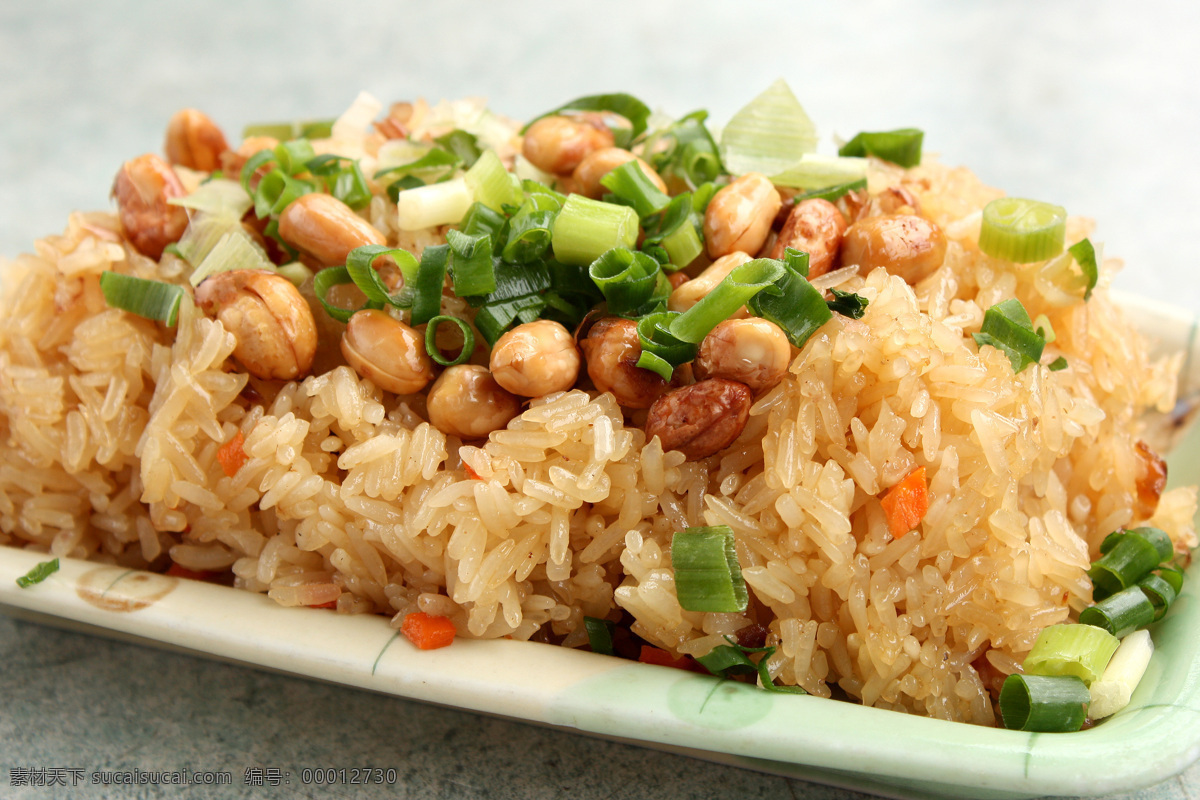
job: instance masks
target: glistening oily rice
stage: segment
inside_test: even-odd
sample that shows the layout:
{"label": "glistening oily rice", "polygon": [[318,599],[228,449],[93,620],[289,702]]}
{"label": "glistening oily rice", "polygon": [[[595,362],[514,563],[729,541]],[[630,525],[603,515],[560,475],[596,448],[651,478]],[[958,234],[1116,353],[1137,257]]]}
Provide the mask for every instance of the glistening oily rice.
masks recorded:
{"label": "glistening oily rice", "polygon": [[817,154],[812,126],[787,87],[776,83],[713,135],[702,113],[662,120],[628,94],[580,98],[522,128],[473,102],[380,104],[364,94],[332,124],[253,126],[235,148],[203,113],[185,110],[170,120],[165,157],[144,155],[125,163],[114,184],[118,213],[73,213],[65,231],[8,264],[0,337],[0,544],[224,582],[293,605],[387,615],[420,646],[444,645],[455,636],[526,639],[709,670],[744,680],[946,719],[997,725],[994,701],[1007,674],[1018,673],[1043,628],[1077,621],[1095,599],[1090,570],[1108,533],[1143,528],[1165,549],[1142,572],[1172,583],[1195,544],[1196,489],[1164,490],[1163,443],[1145,420],[1174,406],[1179,356],[1155,361],[1107,293],[1116,262],[1096,258],[1089,223],[1048,204],[1002,198],[967,171],[921,157],[919,130],[857,136],[837,156]]}

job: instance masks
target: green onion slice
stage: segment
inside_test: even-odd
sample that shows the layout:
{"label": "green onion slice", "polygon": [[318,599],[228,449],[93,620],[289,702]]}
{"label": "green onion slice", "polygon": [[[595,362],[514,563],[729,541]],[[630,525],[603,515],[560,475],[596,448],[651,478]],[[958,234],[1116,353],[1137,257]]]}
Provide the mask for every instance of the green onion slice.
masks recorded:
{"label": "green onion slice", "polygon": [[[402,308],[410,307],[419,269],[417,259],[408,251],[398,248],[390,248],[385,245],[365,245],[354,249],[347,255],[346,268],[352,280],[370,301],[381,304],[388,304]],[[404,279],[404,286],[395,296],[389,292],[373,265],[376,260],[382,256],[390,257],[400,269]]]}
{"label": "green onion slice", "polygon": [[[739,674],[757,674],[762,688],[767,691],[780,693],[807,694],[800,686],[776,686],[766,665],[776,648],[772,646],[755,648],[741,646],[729,636],[724,636],[729,645],[717,645],[707,655],[695,657],[697,661],[716,677],[725,678]],[[749,658],[749,654],[762,653],[761,658],[756,662]]]}
{"label": "green onion slice", "polygon": [[506,219],[504,215],[479,202],[475,202],[470,207],[467,213],[463,218],[459,228],[462,233],[471,236],[488,235],[492,237],[493,242],[499,242],[502,238],[500,234],[506,224]]}
{"label": "green onion slice", "polygon": [[365,308],[381,308],[383,304],[370,301],[362,307],[357,309],[349,309],[333,305],[325,298],[332,286],[355,283],[345,266],[323,269],[315,274],[313,288],[315,295],[330,317],[340,322],[346,323],[354,313]]}
{"label": "green onion slice", "polygon": [[978,346],[991,346],[1001,350],[1008,356],[1014,372],[1018,373],[1040,359],[1045,345],[1045,338],[1034,331],[1028,313],[1018,299],[1010,298],[989,308],[985,313],[981,332],[972,335]]}
{"label": "green onion slice", "polygon": [[60,569],[60,562],[58,558],[39,563],[24,575],[16,579],[16,584],[21,588],[26,588],[42,582]]}
{"label": "green onion slice", "polygon": [[817,190],[829,190],[833,188],[865,180],[868,164],[866,160],[861,158],[824,156],[811,153],[807,153],[797,162],[784,171],[773,176],[771,181],[777,185],[792,187],[808,191]]}
{"label": "green onion slice", "polygon": [[460,297],[486,295],[496,290],[496,282],[494,272],[491,236],[486,234],[471,236],[452,229],[447,232],[447,241],[451,250],[450,270],[452,275],[455,294]]}
{"label": "green onion slice", "polygon": [[694,188],[703,183],[715,180],[724,170],[716,143],[704,123],[708,115],[707,111],[699,110],[682,117],[666,128],[651,134],[643,148],[652,166],[664,177],[676,176],[682,179],[689,188]]}
{"label": "green onion slice", "polygon": [[1090,694],[1083,682],[1076,676],[1045,676],[1012,674],[1007,677],[1001,689],[999,703],[1003,724],[1007,729],[1036,732],[1063,732],[1078,731],[1086,718]]}
{"label": "green onion slice", "polygon": [[607,620],[588,616],[584,616],[583,620],[591,651],[603,655],[614,655],[612,636],[613,623]]}
{"label": "green onion slice", "polygon": [[469,168],[481,157],[484,150],[480,147],[476,136],[462,129],[456,129],[444,135],[433,139],[440,147],[456,156],[463,164]]}
{"label": "green onion slice", "polygon": [[299,138],[314,139],[323,139],[331,136],[334,119],[320,119],[278,123],[258,123],[244,126],[242,134],[243,139],[255,136],[271,137],[281,141]]}
{"label": "green onion slice", "polygon": [[[465,321],[456,317],[444,315],[439,315],[429,320],[426,328],[425,337],[426,350],[431,359],[445,367],[455,366],[466,362],[472,355],[475,345],[475,337],[470,325]],[[462,333],[464,341],[460,353],[453,359],[446,358],[441,352],[436,343],[436,329],[444,322],[452,322],[459,328]]]}
{"label": "green onion slice", "polygon": [[1088,574],[1093,583],[1093,595],[1097,600],[1101,600],[1135,584],[1173,554],[1173,546],[1168,536],[1158,528],[1143,527],[1126,531],[1118,531],[1106,537],[1101,546],[1102,557],[1093,563]]}
{"label": "green onion slice", "polygon": [[[640,315],[639,311],[649,304],[661,306],[670,292],[670,285],[663,274],[657,261],[644,253],[623,248],[612,248],[596,259],[589,267],[589,275],[606,299],[610,313],[618,315]],[[665,281],[665,288],[660,284]],[[652,303],[655,299],[660,302]]]}
{"label": "green onion slice", "polygon": [[323,154],[312,159],[305,165],[313,176],[323,178],[327,191],[333,196],[355,210],[359,210],[369,205],[373,195],[357,161],[349,158],[330,154]]}
{"label": "green onion slice", "polygon": [[434,246],[428,246],[423,250],[413,289],[410,324],[414,326],[428,322],[440,314],[444,283],[449,259],[450,246],[443,244]]}
{"label": "green onion slice", "polygon": [[1171,582],[1157,574],[1151,573],[1140,580],[1137,585],[1154,606],[1155,612],[1152,621],[1157,622],[1165,615],[1178,595],[1178,591]]}
{"label": "green onion slice", "polygon": [[520,210],[510,218],[506,240],[501,251],[503,260],[511,263],[524,264],[541,260],[551,245],[553,221],[556,213],[548,210],[536,210],[535,202],[527,200]]}
{"label": "green onion slice", "polygon": [[1119,644],[1118,639],[1102,626],[1098,627],[1087,623],[1050,625],[1041,631],[1023,665],[1025,673],[1044,676],[1073,675],[1088,684],[1100,677]]}
{"label": "green onion slice", "polygon": [[672,322],[680,316],[680,312],[660,311],[643,316],[638,322],[637,331],[642,351],[635,366],[653,371],[665,380],[670,382],[675,367],[694,359],[699,348],[696,344],[679,339],[670,330]]}
{"label": "green onion slice", "polygon": [[835,299],[826,302],[831,311],[853,319],[861,319],[864,314],[869,301],[865,298],[855,293],[843,291],[834,288],[830,290]]}
{"label": "green onion slice", "polygon": [[733,116],[722,131],[719,149],[722,161],[727,169],[735,175],[758,171],[772,178],[799,163],[805,154],[815,152],[817,143],[816,128],[786,83],[780,78]]}
{"label": "green onion slice", "polygon": [[660,190],[649,178],[635,159],[626,162],[610,171],[600,179],[600,183],[636,211],[639,217],[646,217],[664,210],[672,202],[672,198]]}
{"label": "green onion slice", "polygon": [[1099,272],[1094,245],[1086,238],[1068,248],[1068,252],[1080,267],[1087,281],[1084,297],[1085,301],[1089,299],[1098,282]]}
{"label": "green onion slice", "polygon": [[1109,596],[1098,603],[1083,610],[1080,614],[1080,622],[1087,625],[1099,627],[1119,638],[1154,621],[1158,615],[1155,605],[1139,585],[1135,585]]}
{"label": "green onion slice", "polygon": [[673,534],[671,549],[677,596],[681,607],[687,611],[726,613],[743,612],[748,604],[748,594],[736,553],[734,532],[727,526],[689,528]]}
{"label": "green onion slice", "polygon": [[781,294],[763,292],[753,297],[747,304],[753,313],[778,325],[795,347],[802,348],[812,334],[832,318],[832,313],[823,296],[804,276],[807,272],[807,254],[787,248],[784,262],[785,274],[775,283]]}
{"label": "green onion slice", "polygon": [[615,113],[629,121],[632,127],[628,129],[620,128],[613,130],[616,145],[625,149],[645,131],[650,114],[649,107],[634,96],[623,93],[613,93],[586,96],[578,98],[540,115],[529,122],[521,130],[522,135],[538,119],[571,111],[591,111]]}
{"label": "green onion slice", "polygon": [[782,261],[766,258],[747,261],[735,268],[697,303],[672,321],[670,331],[677,339],[698,344],[717,325],[735,313],[751,299],[763,291],[781,298],[784,291],[774,284],[788,273]]}
{"label": "green onion slice", "polygon": [[793,197],[792,203],[796,204],[809,199],[822,199],[835,203],[843,196],[853,191],[863,190],[867,188],[867,179],[863,178],[824,188],[813,189]]}
{"label": "green onion slice", "polygon": [[148,319],[162,322],[169,327],[175,326],[179,307],[185,291],[178,285],[126,275],[106,270],[100,277],[100,287],[108,305]]}
{"label": "green onion slice", "polygon": [[923,138],[923,131],[913,128],[906,128],[883,132],[860,132],[839,149],[839,155],[860,157],[871,156],[908,168],[918,165],[921,161]]}
{"label": "green onion slice", "polygon": [[515,178],[509,174],[494,151],[487,149],[463,176],[475,200],[497,211],[501,211],[505,205],[518,205],[521,201],[519,185],[514,184]]}
{"label": "green onion slice", "polygon": [[597,201],[578,194],[572,194],[567,197],[554,223],[552,238],[552,248],[556,259],[567,264],[590,264],[606,252],[614,248],[632,249],[639,233],[639,220],[636,212],[630,207]]}
{"label": "green onion slice", "polygon": [[992,257],[1019,263],[1042,261],[1057,255],[1063,251],[1065,235],[1066,212],[1064,208],[1044,202],[1021,198],[1004,197],[990,202],[983,211],[979,244],[980,250]]}
{"label": "green onion slice", "polygon": [[1064,356],[1060,356],[1047,365],[1049,370],[1053,372],[1060,371],[1068,367],[1068,363]]}

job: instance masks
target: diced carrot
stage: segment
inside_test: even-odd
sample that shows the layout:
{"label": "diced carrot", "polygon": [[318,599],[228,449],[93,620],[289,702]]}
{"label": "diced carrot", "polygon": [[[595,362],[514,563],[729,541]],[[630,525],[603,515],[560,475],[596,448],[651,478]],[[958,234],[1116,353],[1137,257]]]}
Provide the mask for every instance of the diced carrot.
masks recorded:
{"label": "diced carrot", "polygon": [[468,464],[464,464],[464,468],[466,473],[468,477],[473,480],[482,480],[482,477]]}
{"label": "diced carrot", "polygon": [[642,644],[638,662],[668,667],[705,674],[709,674],[707,670],[694,659],[689,656],[674,657],[668,651]]}
{"label": "diced carrot", "polygon": [[437,649],[451,644],[456,634],[454,623],[447,617],[431,615],[424,612],[415,612],[407,615],[402,624],[401,631],[414,645],[423,650]]}
{"label": "diced carrot", "polygon": [[926,479],[926,471],[924,466],[915,469],[888,490],[880,500],[885,513],[891,535],[896,538],[903,536],[917,527],[929,509],[929,494]]}
{"label": "diced carrot", "polygon": [[323,603],[309,606],[310,608],[329,609],[336,609],[338,601],[336,599]]}
{"label": "diced carrot", "polygon": [[233,477],[244,464],[248,458],[243,448],[244,440],[244,434],[239,430],[231,440],[220,447],[217,452],[217,457],[226,476]]}

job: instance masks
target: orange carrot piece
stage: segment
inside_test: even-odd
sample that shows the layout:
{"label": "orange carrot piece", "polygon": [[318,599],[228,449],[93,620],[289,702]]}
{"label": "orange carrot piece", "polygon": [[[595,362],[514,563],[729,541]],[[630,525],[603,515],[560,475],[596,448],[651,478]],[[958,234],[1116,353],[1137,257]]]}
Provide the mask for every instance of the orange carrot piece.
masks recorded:
{"label": "orange carrot piece", "polygon": [[194,571],[183,567],[173,562],[168,570],[164,573],[167,576],[213,583],[219,583],[221,578],[219,573],[212,572]]}
{"label": "orange carrot piece", "polygon": [[338,601],[337,600],[333,600],[324,603],[308,606],[311,608],[327,609],[336,610]]}
{"label": "orange carrot piece", "polygon": [[929,509],[929,495],[924,466],[915,469],[899,482],[888,490],[880,500],[886,516],[891,535],[895,538],[899,538],[917,527]]}
{"label": "orange carrot piece", "polygon": [[418,648],[424,650],[436,649],[450,645],[455,637],[456,631],[453,621],[446,617],[431,615],[424,612],[415,612],[407,615],[402,623],[401,632]]}
{"label": "orange carrot piece", "polygon": [[239,430],[231,440],[219,448],[216,455],[226,476],[233,477],[244,464],[248,458],[243,448],[244,440],[244,434]]}

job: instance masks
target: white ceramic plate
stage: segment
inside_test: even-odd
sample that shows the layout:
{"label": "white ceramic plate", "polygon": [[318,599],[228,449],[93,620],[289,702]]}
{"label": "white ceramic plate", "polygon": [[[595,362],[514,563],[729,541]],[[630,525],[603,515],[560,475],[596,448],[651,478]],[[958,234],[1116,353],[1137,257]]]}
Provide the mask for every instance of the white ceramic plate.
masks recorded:
{"label": "white ceramic plate", "polygon": [[[1159,782],[1181,771],[1200,756],[1200,567],[1193,565],[1181,597],[1152,633],[1158,649],[1130,707],[1092,730],[1070,734],[1033,734],[937,721],[806,696],[767,693],[743,684],[561,648],[507,640],[455,642],[451,648],[418,652],[380,616],[341,616],[326,610],[281,608],[264,596],[189,580],[65,559],[59,572],[32,588],[19,589],[14,582],[45,557],[40,554],[0,546],[0,611],[38,620],[390,694],[645,744],[727,763],[895,797],[938,796],[1008,798],[1054,795],[1099,795],[1128,791]],[[1178,310],[1131,298],[1121,298],[1131,317],[1165,349],[1187,349],[1182,395],[1200,394],[1200,342],[1196,341],[1197,318]],[[1169,460],[1172,485],[1200,482],[1200,426],[1195,426]]]}

